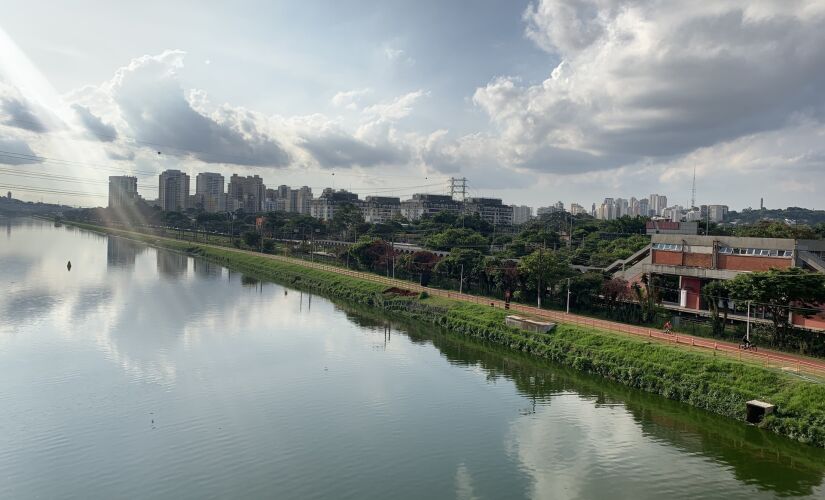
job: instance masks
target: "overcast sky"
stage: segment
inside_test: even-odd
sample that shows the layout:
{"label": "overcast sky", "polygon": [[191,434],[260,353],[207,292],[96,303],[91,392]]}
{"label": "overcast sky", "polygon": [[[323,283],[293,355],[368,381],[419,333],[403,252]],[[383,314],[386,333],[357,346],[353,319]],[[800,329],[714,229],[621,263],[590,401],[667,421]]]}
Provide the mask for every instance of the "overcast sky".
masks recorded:
{"label": "overcast sky", "polygon": [[88,205],[105,205],[106,177],[120,172],[136,172],[144,198],[157,197],[156,173],[166,168],[261,175],[269,187],[281,184],[350,188],[360,193],[407,196],[415,192],[445,192],[449,176],[467,176],[471,195],[502,197],[506,203],[541,206],[556,202],[590,204],[606,198],[666,194],[672,204],[688,205],[694,168],[698,203],[725,203],[736,209],[760,204],[825,209],[825,0],[620,1],[616,0],[335,1],[251,2],[56,2],[0,0],[0,191],[12,190],[16,197]]}

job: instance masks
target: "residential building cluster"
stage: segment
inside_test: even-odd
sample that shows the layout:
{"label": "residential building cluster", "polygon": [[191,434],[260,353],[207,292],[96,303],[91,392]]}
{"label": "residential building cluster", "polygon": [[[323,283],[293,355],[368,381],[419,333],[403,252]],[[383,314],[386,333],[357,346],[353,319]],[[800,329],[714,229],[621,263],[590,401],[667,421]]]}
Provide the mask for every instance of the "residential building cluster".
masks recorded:
{"label": "residential building cluster", "polygon": [[[440,212],[474,214],[494,225],[511,225],[525,222],[532,217],[532,208],[504,205],[501,199],[491,198],[468,198],[462,202],[448,195],[419,193],[404,201],[397,197],[383,196],[370,196],[360,199],[358,194],[344,190],[324,189],[316,199],[310,187],[306,186],[296,189],[281,184],[277,189],[267,188],[260,176],[240,176],[234,173],[226,184],[223,174],[207,172],[199,173],[195,180],[195,194],[190,194],[190,175],[179,170],[169,169],[159,175],[158,196],[157,200],[145,200],[148,204],[156,206],[165,211],[179,211],[191,208],[198,208],[211,213],[242,210],[249,213],[279,211],[305,214],[323,220],[331,220],[342,205],[352,205],[360,210],[366,222],[379,223],[397,219],[418,220],[427,215],[433,215]],[[109,176],[109,207],[117,209],[142,200],[137,191],[137,178],[132,176]]]}
{"label": "residential building cluster", "polygon": [[707,221],[719,223],[725,221],[729,210],[727,205],[704,205],[686,208],[680,205],[669,206],[666,195],[652,194],[645,198],[638,199],[633,196],[629,199],[617,198],[605,198],[601,205],[597,206],[594,204],[591,213],[595,218],[606,220],[612,220],[627,216],[633,217],[640,216],[658,218],[675,222],[686,222]]}
{"label": "residential building cluster", "polygon": [[[526,223],[534,217],[533,208],[525,205],[504,205],[501,199],[473,197],[460,201],[449,195],[419,193],[406,200],[389,196],[368,196],[361,200],[358,194],[343,190],[325,189],[318,197],[314,197],[311,187],[305,186],[295,189],[285,185],[268,189],[260,175],[242,176],[233,173],[227,184],[223,174],[203,172],[196,175],[194,194],[190,194],[190,175],[179,170],[171,169],[159,174],[158,199],[147,202],[167,211],[178,211],[190,208],[199,208],[211,213],[242,210],[249,213],[279,211],[305,214],[323,220],[330,220],[341,205],[351,204],[359,208],[366,222],[377,223],[402,218],[413,221],[441,212],[475,214],[493,225],[518,225]],[[642,216],[676,222],[695,222],[699,221],[724,222],[729,208],[725,205],[705,205],[687,208],[677,205],[669,206],[667,196],[652,194],[645,198],[607,198],[598,206],[594,203],[589,213],[597,219],[612,220],[627,216]],[[141,199],[137,191],[137,178],[130,176],[110,176],[109,181],[109,207],[118,208]],[[562,202],[537,208],[535,217],[544,217],[555,213],[586,214],[589,210],[577,203],[571,203],[568,211]]]}

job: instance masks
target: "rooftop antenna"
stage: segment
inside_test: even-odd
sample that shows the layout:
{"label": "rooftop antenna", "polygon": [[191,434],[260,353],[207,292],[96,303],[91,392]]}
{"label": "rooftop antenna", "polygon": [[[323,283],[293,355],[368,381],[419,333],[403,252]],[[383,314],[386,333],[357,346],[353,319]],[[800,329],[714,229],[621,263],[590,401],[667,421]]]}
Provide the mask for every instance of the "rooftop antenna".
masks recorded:
{"label": "rooftop antenna", "polygon": [[691,205],[690,207],[691,209],[695,207],[696,181],[696,168],[694,165],[693,173],[693,177],[691,195]]}

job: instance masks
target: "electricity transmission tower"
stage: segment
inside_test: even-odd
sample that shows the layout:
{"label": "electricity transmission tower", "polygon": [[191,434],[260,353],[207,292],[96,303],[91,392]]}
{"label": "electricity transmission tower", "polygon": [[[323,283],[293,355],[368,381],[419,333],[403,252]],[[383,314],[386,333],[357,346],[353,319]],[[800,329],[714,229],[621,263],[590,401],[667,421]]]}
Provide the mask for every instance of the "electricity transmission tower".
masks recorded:
{"label": "electricity transmission tower", "polygon": [[461,194],[461,200],[462,204],[466,199],[467,183],[467,177],[457,178],[452,177],[449,179],[450,189],[450,194],[454,199],[457,194]]}

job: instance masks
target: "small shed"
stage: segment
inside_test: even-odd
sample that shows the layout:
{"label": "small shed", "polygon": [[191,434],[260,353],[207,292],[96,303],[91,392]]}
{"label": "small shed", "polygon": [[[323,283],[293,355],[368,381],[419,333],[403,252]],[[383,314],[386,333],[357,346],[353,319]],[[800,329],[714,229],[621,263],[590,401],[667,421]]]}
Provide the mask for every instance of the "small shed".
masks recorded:
{"label": "small shed", "polygon": [[505,325],[536,333],[546,333],[552,330],[556,327],[556,324],[551,322],[546,322],[534,320],[515,315],[508,315],[505,319]]}
{"label": "small shed", "polygon": [[775,412],[776,406],[770,403],[757,400],[751,400],[746,403],[747,412],[746,417],[747,422],[755,424],[761,422],[765,415]]}

